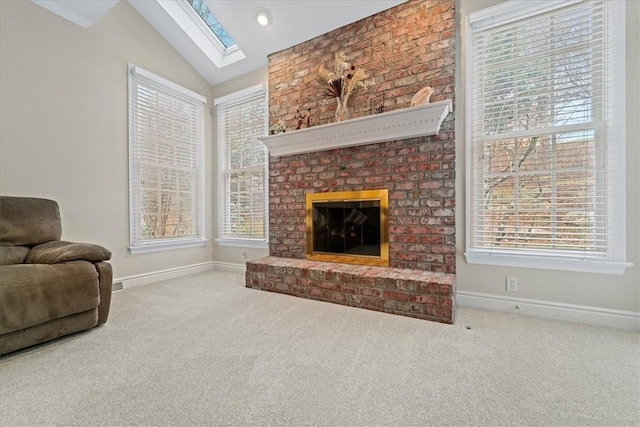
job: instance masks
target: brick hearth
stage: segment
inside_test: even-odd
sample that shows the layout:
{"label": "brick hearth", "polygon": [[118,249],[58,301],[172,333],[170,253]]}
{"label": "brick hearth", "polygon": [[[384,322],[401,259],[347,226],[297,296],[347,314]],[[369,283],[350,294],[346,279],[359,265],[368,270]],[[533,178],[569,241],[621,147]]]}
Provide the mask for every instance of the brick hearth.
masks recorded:
{"label": "brick hearth", "polygon": [[247,287],[293,295],[322,301],[331,302],[445,323],[453,323],[454,313],[455,276],[450,274],[404,269],[354,265],[275,257],[266,257],[261,259],[247,263],[246,282]]}

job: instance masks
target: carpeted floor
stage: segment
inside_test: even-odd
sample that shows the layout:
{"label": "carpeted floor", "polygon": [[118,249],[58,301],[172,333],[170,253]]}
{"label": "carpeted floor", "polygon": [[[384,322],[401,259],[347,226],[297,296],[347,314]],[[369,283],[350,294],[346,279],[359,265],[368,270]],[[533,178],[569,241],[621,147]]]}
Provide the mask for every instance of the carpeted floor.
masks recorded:
{"label": "carpeted floor", "polygon": [[462,426],[466,425],[605,426],[640,425],[640,334],[636,333],[460,307],[456,325],[451,326],[244,288],[241,275],[223,272],[209,272],[114,293],[109,321],[102,327],[0,358],[0,425],[219,425]]}

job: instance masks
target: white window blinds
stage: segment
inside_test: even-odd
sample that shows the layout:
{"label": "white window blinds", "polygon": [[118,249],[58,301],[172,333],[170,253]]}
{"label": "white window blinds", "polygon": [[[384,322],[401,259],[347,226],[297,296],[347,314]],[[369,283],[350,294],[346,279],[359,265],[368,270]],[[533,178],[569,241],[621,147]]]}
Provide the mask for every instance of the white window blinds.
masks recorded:
{"label": "white window blinds", "polygon": [[267,134],[267,113],[264,87],[260,85],[238,93],[214,100],[217,107],[217,123],[219,167],[219,182],[218,186],[219,202],[219,213],[218,236],[221,241],[227,240],[267,242],[267,148],[256,138]]}
{"label": "white window blinds", "polygon": [[469,73],[467,118],[468,146],[468,225],[467,252],[493,254],[562,255],[582,259],[621,260],[619,240],[625,238],[616,221],[624,215],[624,194],[614,189],[615,180],[624,179],[624,161],[619,154],[624,151],[622,97],[619,90],[624,50],[624,14],[619,12],[622,1],[571,1],[508,2],[470,16],[466,56]]}
{"label": "white window blinds", "polygon": [[204,232],[202,212],[204,208],[203,177],[204,104],[205,98],[136,66],[129,65],[130,168],[130,243],[132,252],[163,248],[175,247],[176,243],[203,243]]}

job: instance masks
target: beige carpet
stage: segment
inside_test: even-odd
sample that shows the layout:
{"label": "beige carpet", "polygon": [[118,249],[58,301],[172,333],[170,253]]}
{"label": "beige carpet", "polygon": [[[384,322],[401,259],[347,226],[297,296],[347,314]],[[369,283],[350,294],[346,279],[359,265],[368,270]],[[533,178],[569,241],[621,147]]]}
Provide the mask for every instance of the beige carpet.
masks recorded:
{"label": "beige carpet", "polygon": [[636,333],[472,309],[460,308],[456,325],[445,325],[244,288],[242,276],[223,272],[209,272],[114,293],[110,318],[103,327],[0,358],[0,425],[252,425],[431,426],[527,425],[544,426],[607,426],[640,425],[640,334]]}

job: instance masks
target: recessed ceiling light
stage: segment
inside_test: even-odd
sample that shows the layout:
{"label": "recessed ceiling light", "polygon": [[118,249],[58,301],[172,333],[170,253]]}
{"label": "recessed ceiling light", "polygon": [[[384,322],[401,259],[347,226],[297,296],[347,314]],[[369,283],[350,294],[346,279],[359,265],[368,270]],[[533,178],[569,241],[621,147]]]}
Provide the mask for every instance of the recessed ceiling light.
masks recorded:
{"label": "recessed ceiling light", "polygon": [[266,27],[270,26],[272,22],[272,18],[271,15],[268,10],[264,9],[258,9],[256,13],[256,19],[258,23],[262,26]]}

